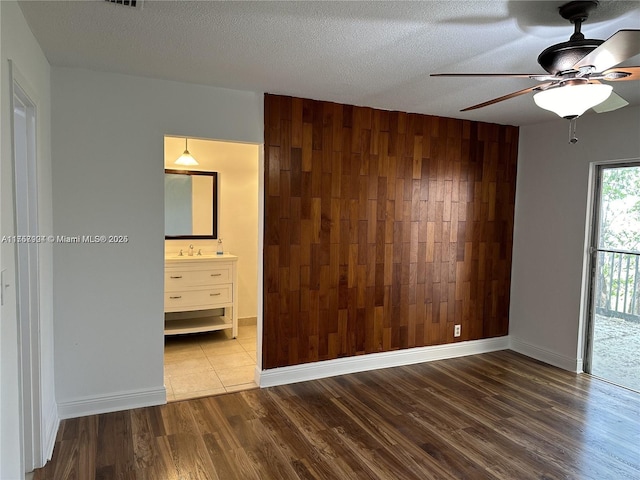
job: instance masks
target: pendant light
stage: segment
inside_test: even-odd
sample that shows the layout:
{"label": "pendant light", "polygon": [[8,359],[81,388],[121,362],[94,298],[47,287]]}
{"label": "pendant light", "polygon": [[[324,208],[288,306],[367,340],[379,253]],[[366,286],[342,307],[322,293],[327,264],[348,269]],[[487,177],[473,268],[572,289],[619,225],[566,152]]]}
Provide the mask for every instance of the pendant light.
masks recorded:
{"label": "pendant light", "polygon": [[198,163],[195,159],[189,152],[187,146],[187,139],[185,136],[185,149],[183,153],[174,163],[178,165],[187,166],[191,166],[198,165]]}

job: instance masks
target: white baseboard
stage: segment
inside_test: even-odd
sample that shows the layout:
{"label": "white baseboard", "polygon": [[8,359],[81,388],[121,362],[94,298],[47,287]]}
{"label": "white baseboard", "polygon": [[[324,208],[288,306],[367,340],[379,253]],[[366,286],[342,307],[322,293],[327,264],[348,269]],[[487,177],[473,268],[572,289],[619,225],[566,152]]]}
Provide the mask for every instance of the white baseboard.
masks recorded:
{"label": "white baseboard", "polygon": [[42,442],[43,449],[42,453],[44,458],[43,458],[40,466],[44,466],[52,457],[56,438],[60,423],[60,419],[57,405],[55,401],[51,401],[49,411],[45,418],[46,420],[44,427]]}
{"label": "white baseboard", "polygon": [[583,363],[581,358],[571,358],[528,343],[521,340],[514,336],[510,336],[510,349],[514,351],[543,362],[571,372],[582,372]]}
{"label": "white baseboard", "polygon": [[99,414],[130,409],[149,406],[160,405],[166,403],[166,390],[164,386],[156,389],[134,390],[101,396],[93,396],[80,398],[73,400],[58,403],[58,414],[60,419],[74,418],[89,415]]}
{"label": "white baseboard", "polygon": [[508,349],[510,344],[508,335],[501,337],[425,347],[419,347],[394,351],[368,354],[291,366],[275,368],[261,371],[256,369],[256,383],[262,387],[267,387],[317,379],[384,368],[407,365],[431,361],[477,354]]}

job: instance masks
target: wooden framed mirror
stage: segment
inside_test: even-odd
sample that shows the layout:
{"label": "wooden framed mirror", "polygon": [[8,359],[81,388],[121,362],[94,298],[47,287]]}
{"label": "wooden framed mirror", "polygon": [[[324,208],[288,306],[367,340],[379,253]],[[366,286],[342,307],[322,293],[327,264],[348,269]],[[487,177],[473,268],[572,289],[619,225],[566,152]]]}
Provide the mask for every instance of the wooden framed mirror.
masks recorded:
{"label": "wooden framed mirror", "polygon": [[213,172],[165,169],[165,239],[217,239],[217,213],[218,209],[217,190],[217,172]]}

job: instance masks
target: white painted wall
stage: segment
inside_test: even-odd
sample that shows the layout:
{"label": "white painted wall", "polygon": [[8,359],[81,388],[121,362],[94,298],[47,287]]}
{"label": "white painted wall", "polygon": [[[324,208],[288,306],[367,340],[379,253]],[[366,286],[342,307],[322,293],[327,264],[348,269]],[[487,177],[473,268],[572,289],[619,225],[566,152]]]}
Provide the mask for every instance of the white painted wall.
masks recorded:
{"label": "white painted wall", "polygon": [[640,157],[640,107],[635,106],[600,115],[588,114],[577,121],[579,143],[572,145],[568,144],[568,126],[566,120],[556,119],[547,123],[521,127],[517,181],[510,314],[510,333],[513,349],[533,357],[569,370],[578,371],[582,370],[583,344],[581,299],[584,292],[583,281],[586,247],[587,221],[590,214],[590,166],[596,162]]}
{"label": "white painted wall", "polygon": [[[1,59],[0,67],[1,75],[1,133],[0,188],[1,203],[0,220],[0,235],[12,235],[14,230],[13,180],[10,100],[11,96],[11,84],[8,66],[9,58],[28,84],[26,88],[37,108],[37,171],[39,203],[39,228],[44,235],[52,231],[51,131],[50,67],[40,47],[31,32],[17,3],[13,1],[1,1],[0,5]],[[3,243],[0,248],[0,269],[6,269],[6,279],[10,286],[6,291],[5,304],[0,310],[0,346],[1,358],[0,381],[0,478],[12,479],[23,478],[24,472],[19,434],[21,409],[19,397],[18,342],[16,303],[15,244]],[[41,426],[47,450],[44,455],[50,455],[58,424],[54,387],[52,244],[41,244],[39,250],[40,275],[41,359],[43,421]]]}
{"label": "white painted wall", "polygon": [[[238,310],[239,318],[257,317],[258,245],[258,196],[259,154],[260,146],[253,144],[234,143],[190,138],[188,142],[189,151],[200,164],[189,170],[214,171],[218,172],[218,236],[223,239],[223,247],[225,251],[239,257],[238,264],[239,302]],[[216,240],[167,240],[165,246],[167,253],[173,254],[193,243],[195,249],[202,248],[203,253],[215,253],[217,245]],[[184,151],[184,138],[165,137],[165,168],[172,169],[179,168],[173,163]]]}
{"label": "white painted wall", "polygon": [[168,134],[258,143],[263,141],[263,94],[122,75],[57,67],[52,70],[53,134],[53,211],[56,235],[128,235],[129,241],[124,244],[55,244],[54,249],[56,376],[57,397],[61,416],[66,417],[143,405],[162,403],[165,397],[163,382],[163,318],[164,196],[163,137]]}

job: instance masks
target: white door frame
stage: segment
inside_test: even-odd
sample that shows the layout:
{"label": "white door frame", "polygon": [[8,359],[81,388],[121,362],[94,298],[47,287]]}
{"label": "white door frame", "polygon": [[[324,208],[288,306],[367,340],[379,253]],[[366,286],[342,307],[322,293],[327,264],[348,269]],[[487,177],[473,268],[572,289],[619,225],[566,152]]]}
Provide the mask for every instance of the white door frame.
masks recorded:
{"label": "white door frame", "polygon": [[[20,390],[20,415],[22,454],[21,463],[26,473],[44,464],[42,434],[41,363],[40,332],[40,311],[39,244],[34,241],[16,241],[15,257],[16,271],[16,307],[18,326],[18,359]],[[11,119],[14,196],[14,225],[17,240],[20,236],[33,239],[39,236],[38,215],[37,158],[37,115],[36,106],[27,83],[10,60],[9,67],[11,79]]]}

